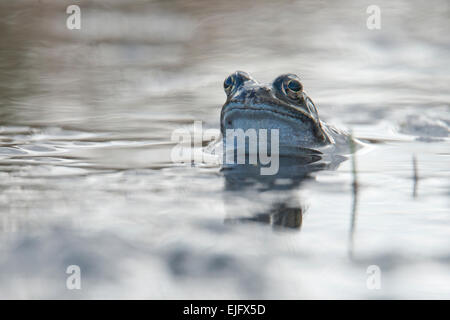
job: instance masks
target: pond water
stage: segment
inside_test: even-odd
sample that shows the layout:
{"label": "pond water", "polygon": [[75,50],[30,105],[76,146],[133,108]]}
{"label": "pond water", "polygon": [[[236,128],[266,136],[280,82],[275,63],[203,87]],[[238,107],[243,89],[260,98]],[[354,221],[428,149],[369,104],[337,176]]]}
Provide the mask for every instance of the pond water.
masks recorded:
{"label": "pond water", "polygon": [[[377,1],[381,14],[381,30],[369,30],[366,25],[368,1],[198,1],[75,1],[81,8],[81,30],[66,29],[68,1],[29,1],[1,2],[0,91],[0,298],[155,298],[159,299],[194,298],[312,299],[319,298],[450,298],[450,38],[450,6],[448,1]],[[261,82],[270,82],[279,74],[290,72],[300,75],[305,90],[317,105],[321,119],[351,131],[366,144],[354,156],[338,163],[282,163],[279,175],[264,178],[254,173],[254,168],[226,171],[214,160],[185,164],[171,161],[172,133],[180,127],[191,131],[194,121],[201,121],[205,129],[219,130],[220,111],[225,99],[222,81],[235,70],[245,70]],[[81,267],[81,290],[67,290],[67,269],[71,264]]]}

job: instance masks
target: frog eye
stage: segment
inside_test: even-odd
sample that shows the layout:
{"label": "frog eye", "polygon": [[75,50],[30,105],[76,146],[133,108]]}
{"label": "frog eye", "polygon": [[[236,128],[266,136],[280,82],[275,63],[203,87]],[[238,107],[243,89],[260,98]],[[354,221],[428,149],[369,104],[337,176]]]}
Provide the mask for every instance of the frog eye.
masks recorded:
{"label": "frog eye", "polygon": [[289,97],[293,99],[297,99],[302,92],[303,88],[302,84],[296,79],[291,79],[287,81],[284,88],[286,93]]}
{"label": "frog eye", "polygon": [[237,88],[244,84],[244,83],[248,81],[252,81],[255,82],[248,73],[241,71],[236,71],[227,77],[224,82],[224,89],[228,97],[229,96],[233,93],[233,92],[237,90]]}
{"label": "frog eye", "polygon": [[224,89],[227,95],[231,92],[233,88],[235,83],[235,79],[234,75],[231,75],[227,77],[224,82]]}
{"label": "frog eye", "polygon": [[287,88],[292,91],[294,92],[298,92],[302,90],[302,84],[297,80],[290,80],[287,85]]}

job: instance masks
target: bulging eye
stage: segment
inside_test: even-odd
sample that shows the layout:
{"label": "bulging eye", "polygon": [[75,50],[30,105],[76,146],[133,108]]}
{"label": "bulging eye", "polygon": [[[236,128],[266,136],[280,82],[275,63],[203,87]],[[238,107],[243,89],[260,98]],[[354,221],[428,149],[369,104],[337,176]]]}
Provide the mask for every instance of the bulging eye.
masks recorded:
{"label": "bulging eye", "polygon": [[302,86],[300,82],[296,80],[290,80],[287,85],[288,89],[289,89],[294,92],[298,92],[302,90]]}
{"label": "bulging eye", "polygon": [[293,99],[298,99],[299,97],[302,93],[303,87],[299,80],[293,79],[289,79],[285,84],[285,91],[288,96]]}
{"label": "bulging eye", "polygon": [[229,96],[247,81],[254,81],[248,73],[241,71],[236,71],[227,77],[224,82],[224,87],[225,93]]}
{"label": "bulging eye", "polygon": [[234,75],[231,75],[227,77],[224,82],[224,89],[227,95],[230,93],[233,88],[235,83],[235,79]]}

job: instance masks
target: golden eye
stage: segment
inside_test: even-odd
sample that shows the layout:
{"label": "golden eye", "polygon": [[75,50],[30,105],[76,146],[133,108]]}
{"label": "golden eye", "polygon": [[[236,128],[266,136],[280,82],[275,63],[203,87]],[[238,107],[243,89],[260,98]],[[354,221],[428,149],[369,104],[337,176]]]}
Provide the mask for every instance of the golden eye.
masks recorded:
{"label": "golden eye", "polygon": [[229,94],[234,86],[235,80],[233,75],[231,75],[225,79],[224,84],[224,89],[227,95],[228,94]]}
{"label": "golden eye", "polygon": [[290,79],[290,80],[286,82],[284,88],[287,95],[289,97],[292,99],[298,99],[302,92],[303,88],[302,84],[298,80],[294,79]]}
{"label": "golden eye", "polygon": [[298,92],[302,90],[302,85],[299,81],[295,80],[290,80],[287,85],[288,89],[294,92]]}

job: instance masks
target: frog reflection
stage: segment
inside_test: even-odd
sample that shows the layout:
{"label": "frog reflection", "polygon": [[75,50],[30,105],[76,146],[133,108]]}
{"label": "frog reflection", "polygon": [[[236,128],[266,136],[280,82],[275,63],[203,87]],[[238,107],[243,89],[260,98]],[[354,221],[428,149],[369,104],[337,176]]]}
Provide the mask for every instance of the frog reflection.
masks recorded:
{"label": "frog reflection", "polygon": [[322,170],[335,170],[346,157],[336,156],[328,157],[315,150],[305,150],[305,155],[293,157],[280,157],[280,165],[278,173],[274,175],[260,175],[260,164],[254,165],[239,164],[223,166],[222,171],[225,178],[225,197],[226,217],[224,222],[228,224],[247,223],[256,223],[272,225],[273,229],[286,229],[300,230],[302,226],[303,215],[306,211],[306,207],[298,196],[301,186],[305,181],[314,179],[310,173]]}

